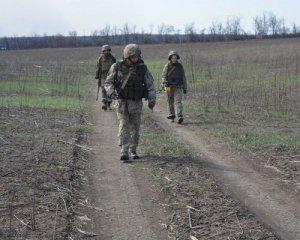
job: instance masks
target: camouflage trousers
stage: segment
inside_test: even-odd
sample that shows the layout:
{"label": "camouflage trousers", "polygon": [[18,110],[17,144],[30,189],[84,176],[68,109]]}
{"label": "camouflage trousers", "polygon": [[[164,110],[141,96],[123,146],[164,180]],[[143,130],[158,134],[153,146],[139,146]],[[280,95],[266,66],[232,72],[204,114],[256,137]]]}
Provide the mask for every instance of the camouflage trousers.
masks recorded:
{"label": "camouflage trousers", "polygon": [[102,103],[105,105],[112,102],[112,100],[108,95],[104,87],[105,79],[106,78],[101,78],[101,81],[100,79],[98,83],[99,85],[100,87],[101,85],[101,91]]}
{"label": "camouflage trousers", "polygon": [[[182,105],[183,97],[183,88],[181,87],[176,87],[172,86],[171,89],[170,93],[167,93],[167,103],[168,117],[171,118],[175,118],[176,115],[179,118],[183,117],[183,103]],[[175,110],[175,106],[176,108],[176,113]]]}
{"label": "camouflage trousers", "polygon": [[108,95],[104,87],[102,86],[101,85],[101,90],[102,102],[103,104],[107,104],[112,102],[112,100]]}
{"label": "camouflage trousers", "polygon": [[129,150],[132,152],[136,150],[138,146],[139,140],[139,133],[141,121],[141,113],[143,104],[141,99],[137,101],[129,100],[118,100],[115,106],[116,107],[117,115],[119,122],[119,131],[118,135],[119,139],[119,144],[121,147],[121,153],[128,154]]}

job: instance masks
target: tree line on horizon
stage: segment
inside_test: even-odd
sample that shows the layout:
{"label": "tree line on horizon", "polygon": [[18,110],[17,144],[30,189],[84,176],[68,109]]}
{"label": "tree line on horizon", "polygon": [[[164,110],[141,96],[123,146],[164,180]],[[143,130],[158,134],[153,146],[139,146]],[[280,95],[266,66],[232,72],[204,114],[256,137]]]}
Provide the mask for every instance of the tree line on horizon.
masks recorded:
{"label": "tree line on horizon", "polygon": [[132,42],[140,44],[163,43],[198,42],[220,41],[241,40],[252,39],[275,38],[300,37],[300,25],[295,24],[287,25],[283,17],[279,18],[273,12],[264,12],[263,14],[253,17],[253,31],[249,32],[245,31],[242,26],[241,18],[237,17],[228,17],[225,23],[215,21],[207,28],[197,31],[194,23],[185,24],[184,31],[177,29],[172,25],[161,24],[157,26],[157,31],[153,34],[154,25],[150,24],[148,33],[144,30],[138,32],[136,26],[130,26],[127,22],[121,27],[106,25],[103,29],[94,31],[88,36],[79,36],[77,31],[70,31],[67,36],[60,34],[49,36],[46,33],[42,36],[35,34],[29,37],[19,37],[17,36],[0,38],[0,50],[30,49],[35,48],[48,48],[98,46],[105,44],[118,45],[123,45]]}

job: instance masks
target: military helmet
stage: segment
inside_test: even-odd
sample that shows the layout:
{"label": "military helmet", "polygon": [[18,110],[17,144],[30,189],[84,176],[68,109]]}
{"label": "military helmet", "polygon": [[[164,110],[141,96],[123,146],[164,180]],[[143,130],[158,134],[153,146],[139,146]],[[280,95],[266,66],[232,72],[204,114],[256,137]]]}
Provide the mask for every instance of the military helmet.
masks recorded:
{"label": "military helmet", "polygon": [[123,54],[124,59],[126,59],[134,55],[138,55],[138,57],[141,53],[141,51],[138,45],[136,44],[129,44],[127,45],[126,45],[124,49]]}
{"label": "military helmet", "polygon": [[180,58],[179,54],[175,51],[173,50],[169,52],[168,56],[168,60],[170,60],[171,56],[176,55],[178,60],[179,58],[180,60]]}
{"label": "military helmet", "polygon": [[103,45],[102,48],[102,52],[107,51],[105,50],[110,51],[111,51],[111,47],[108,45]]}

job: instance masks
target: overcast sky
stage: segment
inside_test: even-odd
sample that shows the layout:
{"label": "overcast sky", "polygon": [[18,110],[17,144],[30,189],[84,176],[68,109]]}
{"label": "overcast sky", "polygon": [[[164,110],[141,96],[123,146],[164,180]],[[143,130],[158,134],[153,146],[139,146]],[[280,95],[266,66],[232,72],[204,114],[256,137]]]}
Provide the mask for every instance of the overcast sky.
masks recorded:
{"label": "overcast sky", "polygon": [[59,34],[67,35],[72,31],[77,31],[79,35],[89,35],[95,30],[103,29],[107,25],[121,27],[127,22],[130,26],[136,26],[138,32],[144,30],[149,33],[152,24],[153,26],[153,32],[157,32],[157,26],[163,24],[172,25],[177,29],[184,30],[185,25],[194,22],[196,30],[199,31],[204,28],[208,28],[213,21],[225,22],[228,17],[235,16],[241,18],[242,26],[246,31],[253,31],[253,22],[252,18],[265,12],[272,12],[278,17],[284,17],[287,25],[295,23],[300,26],[300,0],[145,0],[104,0],[0,0],[0,6],[1,10],[0,15],[0,37],[7,36],[30,36],[34,34],[42,35],[45,33],[48,35]]}

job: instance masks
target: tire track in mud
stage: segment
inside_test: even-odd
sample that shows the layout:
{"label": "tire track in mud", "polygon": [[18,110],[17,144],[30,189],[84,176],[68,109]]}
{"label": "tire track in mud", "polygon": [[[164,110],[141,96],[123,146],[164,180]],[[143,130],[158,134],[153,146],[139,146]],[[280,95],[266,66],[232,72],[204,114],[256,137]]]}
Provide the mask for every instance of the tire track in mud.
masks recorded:
{"label": "tire track in mud", "polygon": [[180,138],[184,142],[190,146],[194,153],[201,157],[205,167],[211,171],[221,185],[228,190],[266,225],[272,229],[280,239],[291,240],[300,240],[300,208],[299,199],[292,193],[287,191],[277,184],[273,178],[263,174],[254,169],[243,156],[232,153],[226,144],[210,142],[206,142],[202,137],[200,129],[193,129],[188,127],[188,121],[183,125],[171,124],[165,117],[161,108],[157,107],[152,116],[154,120],[158,123],[160,127]]}

